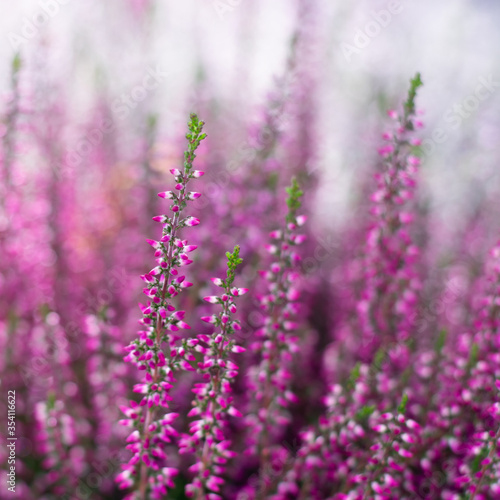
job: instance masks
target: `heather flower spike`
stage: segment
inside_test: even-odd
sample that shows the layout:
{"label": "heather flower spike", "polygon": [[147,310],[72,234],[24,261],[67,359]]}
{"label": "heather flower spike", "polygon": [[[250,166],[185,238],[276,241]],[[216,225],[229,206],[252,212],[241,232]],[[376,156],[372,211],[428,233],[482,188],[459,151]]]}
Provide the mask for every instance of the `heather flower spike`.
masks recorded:
{"label": "heather flower spike", "polygon": [[[74,465],[76,460],[71,460],[71,447],[77,442],[77,438],[75,430],[75,424],[73,418],[67,413],[63,402],[55,399],[54,393],[49,393],[47,401],[37,403],[35,410],[35,415],[37,431],[37,448],[44,453],[44,467],[52,470],[49,481],[54,483],[59,488],[63,488],[63,486],[69,490],[76,486]],[[65,489],[60,489],[60,491],[65,491]]]}
{"label": "heather flower spike", "polygon": [[412,223],[414,216],[411,210],[411,201],[414,197],[420,160],[414,153],[414,148],[411,144],[411,134],[415,127],[415,99],[417,90],[422,84],[419,73],[411,81],[407,99],[400,114],[394,112],[393,116],[397,123],[393,132],[388,135],[391,141],[378,151],[383,159],[383,170],[375,174],[377,189],[372,195],[372,222],[367,235],[362,265],[365,283],[357,304],[358,320],[361,332],[361,346],[355,346],[363,358],[370,360],[377,348],[393,341],[400,342],[406,341],[413,331],[417,315],[418,295],[421,285],[416,265],[420,253],[412,238]]}
{"label": "heather flower spike", "polygon": [[160,197],[173,200],[171,207],[172,215],[162,215],[155,219],[163,224],[162,236],[158,242],[148,241],[155,249],[156,267],[142,277],[146,285],[144,292],[148,298],[147,306],[142,306],[143,317],[141,321],[143,327],[138,336],[126,349],[129,353],[124,359],[135,364],[144,375],[143,382],[134,386],[134,391],[143,395],[139,403],[131,402],[130,406],[122,409],[127,418],[121,422],[130,429],[127,448],[134,454],[117,478],[120,488],[130,488],[135,492],[131,498],[140,500],[165,498],[168,488],[173,488],[177,469],[170,467],[165,448],[177,434],[171,424],[178,414],[165,412],[171,399],[170,390],[175,382],[174,373],[180,370],[192,370],[189,361],[193,358],[187,339],[180,342],[176,330],[191,328],[183,321],[184,311],[176,310],[174,299],[185,287],[184,275],[180,275],[180,268],[193,262],[186,255],[196,247],[187,245],[187,240],[180,239],[183,227],[197,225],[200,221],[192,217],[185,217],[183,213],[190,198],[190,192],[186,189],[192,178],[199,177],[193,174],[193,162],[196,156],[195,151],[206,136],[202,131],[204,123],[193,113],[187,127],[188,148],[184,155],[184,165],[182,170],[172,169],[177,189],[173,194],[160,193]]}
{"label": "heather flower spike", "polygon": [[274,455],[280,455],[284,450],[272,446],[290,420],[289,407],[297,399],[290,386],[292,360],[295,353],[299,350],[297,336],[293,333],[298,327],[295,317],[298,311],[299,287],[300,274],[296,268],[301,259],[294,249],[302,240],[296,231],[305,221],[305,216],[297,215],[303,194],[295,177],[290,187],[286,188],[288,212],[284,226],[279,230],[273,231],[270,236],[274,243],[267,248],[273,257],[269,271],[263,273],[267,283],[267,292],[259,297],[260,307],[266,318],[263,327],[256,332],[257,340],[252,346],[254,351],[260,355],[260,364],[252,368],[250,389],[255,392],[256,400],[252,402],[251,413],[246,420],[249,430],[249,453],[258,455],[260,463],[260,498],[267,498],[269,482],[269,465],[273,460]]}
{"label": "heather flower spike", "polygon": [[212,279],[215,285],[224,289],[220,295],[207,297],[210,303],[220,305],[222,310],[208,321],[213,324],[215,329],[211,336],[198,335],[203,344],[197,345],[196,350],[203,354],[203,360],[198,363],[198,371],[203,377],[203,382],[195,384],[193,391],[196,396],[192,403],[193,407],[188,416],[194,416],[195,420],[190,423],[190,435],[184,435],[179,444],[181,453],[195,453],[197,461],[190,469],[194,474],[194,479],[186,488],[186,494],[189,498],[216,500],[223,498],[219,493],[224,480],[220,477],[224,474],[226,461],[237,454],[229,450],[230,444],[226,430],[228,417],[242,417],[241,413],[234,407],[232,392],[232,383],[238,372],[238,367],[230,358],[232,353],[239,353],[245,350],[231,338],[235,331],[240,329],[238,322],[232,319],[232,313],[236,312],[235,299],[248,290],[233,286],[237,266],[242,263],[239,253],[240,247],[236,245],[232,253],[227,252],[227,275],[225,279],[217,278]]}

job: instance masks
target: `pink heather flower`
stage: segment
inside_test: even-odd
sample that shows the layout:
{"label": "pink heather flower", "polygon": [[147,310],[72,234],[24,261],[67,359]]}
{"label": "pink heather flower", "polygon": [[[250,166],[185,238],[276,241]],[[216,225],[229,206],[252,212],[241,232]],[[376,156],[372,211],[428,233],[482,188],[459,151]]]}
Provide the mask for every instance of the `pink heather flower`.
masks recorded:
{"label": "pink heather flower", "polygon": [[195,226],[199,224],[200,222],[200,220],[194,217],[190,217],[185,220],[185,224],[188,226]]}
{"label": "pink heather flower", "polygon": [[299,226],[299,227],[304,225],[307,220],[307,216],[305,215],[297,215],[295,221],[296,225]]}
{"label": "pink heather flower", "polygon": [[390,144],[380,147],[378,151],[380,155],[385,157],[388,156],[394,152],[394,146]]}
{"label": "pink heather flower", "polygon": [[419,166],[421,163],[421,159],[412,155],[409,155],[408,158],[408,163],[413,166]]}
{"label": "pink heather flower", "polygon": [[172,191],[166,191],[164,192],[158,193],[158,195],[160,198],[169,199],[173,199],[175,195],[174,194]]}
{"label": "pink heather flower", "polygon": [[202,299],[212,304],[215,304],[219,302],[219,300],[222,300],[217,296],[207,296]]}
{"label": "pink heather flower", "polygon": [[151,219],[157,222],[166,223],[167,223],[169,219],[168,218],[166,215],[158,215],[160,216],[155,216]]}

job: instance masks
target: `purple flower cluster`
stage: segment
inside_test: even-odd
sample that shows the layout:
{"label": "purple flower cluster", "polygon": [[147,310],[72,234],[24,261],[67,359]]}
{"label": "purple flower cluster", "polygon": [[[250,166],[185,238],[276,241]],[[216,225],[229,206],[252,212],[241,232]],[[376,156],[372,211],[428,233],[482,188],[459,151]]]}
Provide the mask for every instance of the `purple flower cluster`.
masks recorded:
{"label": "purple flower cluster", "polygon": [[[313,167],[325,146],[313,107],[317,67],[307,60],[315,37],[311,31],[314,13],[300,2],[303,24],[292,46],[284,74],[259,115],[260,122],[239,127],[234,115],[197,103],[209,116],[210,140],[206,142],[205,123],[192,113],[186,137],[188,145],[180,161],[175,151],[182,151],[176,136],[163,136],[156,117],[150,116],[130,142],[121,139],[123,131],[118,127],[100,139],[66,153],[56,145],[75,132],[55,86],[32,88],[19,57],[13,58],[11,90],[0,109],[0,374],[3,388],[15,394],[16,416],[10,416],[18,454],[16,460],[17,485],[12,498],[24,500],[486,500],[500,498],[500,242],[494,214],[497,198],[485,196],[476,214],[457,222],[456,234],[447,242],[421,194],[421,179],[425,177],[421,138],[425,135],[415,98],[422,83],[417,73],[401,106],[389,112],[379,149],[373,148],[372,175],[354,181],[362,199],[352,203],[355,214],[344,226],[318,210],[324,204],[321,182],[325,171]],[[113,105],[102,99],[85,127],[90,131],[113,113]],[[158,238],[145,240],[153,248],[154,268],[143,243],[155,221],[162,225]],[[142,296],[138,333],[135,303]],[[155,195],[171,175],[172,188]],[[168,213],[152,217],[167,202]],[[0,448],[0,461],[8,462],[5,448]]]}

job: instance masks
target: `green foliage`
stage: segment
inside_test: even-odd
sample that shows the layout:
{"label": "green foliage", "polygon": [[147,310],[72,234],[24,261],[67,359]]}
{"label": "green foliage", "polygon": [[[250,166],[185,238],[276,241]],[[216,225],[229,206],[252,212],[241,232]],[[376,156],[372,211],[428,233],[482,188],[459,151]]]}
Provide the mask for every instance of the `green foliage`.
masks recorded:
{"label": "green foliage", "polygon": [[361,408],[356,414],[356,418],[357,420],[362,422],[366,421],[375,410],[376,407],[373,405],[366,405]]}
{"label": "green foliage", "polygon": [[398,413],[403,414],[405,413],[408,400],[408,395],[405,393],[404,393],[400,404],[398,407]]}
{"label": "green foliage", "polygon": [[347,381],[346,386],[347,390],[352,390],[354,387],[356,382],[359,378],[360,377],[360,373],[361,363],[358,362],[354,367],[351,372]]}
{"label": "green foliage", "polygon": [[158,115],[153,113],[153,114],[148,115],[147,120],[147,125],[148,133],[153,134],[156,130],[158,122]]}
{"label": "green foliage", "polygon": [[303,191],[300,188],[298,182],[295,177],[292,178],[292,182],[291,186],[286,188],[286,191],[288,195],[286,202],[289,210],[289,213],[287,219],[289,222],[295,218],[296,211],[301,207],[301,203],[300,199],[303,195]]}
{"label": "green foliage", "polygon": [[207,134],[203,132],[203,127],[205,122],[201,121],[195,113],[190,114],[190,120],[188,123],[188,127],[189,131],[186,135],[186,139],[188,140],[188,151],[184,152],[185,159],[184,166],[187,172],[192,168],[193,162],[196,157],[195,151],[199,146],[202,140],[206,138]]}
{"label": "green foliage", "polygon": [[185,494],[185,487],[189,482],[187,478],[182,475],[178,475],[174,480],[175,485],[173,489],[169,491],[168,499],[173,500],[185,500],[188,498]]}
{"label": "green foliage", "polygon": [[435,350],[438,355],[441,355],[442,350],[445,344],[447,336],[447,332],[444,328],[439,332],[435,345]]}
{"label": "green foliage", "polygon": [[226,256],[228,260],[227,265],[228,269],[227,272],[226,287],[230,287],[234,280],[235,276],[235,271],[238,265],[242,263],[243,259],[239,257],[239,253],[240,249],[239,244],[234,247],[233,253],[226,252]]}
{"label": "green foliage", "polygon": [[479,471],[481,467],[481,463],[488,455],[489,451],[487,446],[484,446],[481,450],[479,454],[475,456],[471,464],[471,471],[474,475]]}
{"label": "green foliage", "polygon": [[372,370],[376,372],[380,370],[384,361],[385,361],[387,353],[383,348],[380,348],[376,353],[374,357],[374,359],[372,363]]}
{"label": "green foliage", "polygon": [[468,367],[469,369],[473,367],[477,364],[478,359],[479,349],[478,345],[474,342],[471,347],[470,354],[469,353]]}
{"label": "green foliage", "polygon": [[272,191],[276,191],[276,190],[278,186],[279,176],[277,172],[271,172],[268,177],[267,180],[267,188]]}
{"label": "green foliage", "polygon": [[56,398],[55,393],[52,389],[48,394],[47,397],[47,409],[50,410],[54,409],[55,405]]}
{"label": "green foliage", "polygon": [[21,68],[22,64],[22,60],[19,53],[16,53],[13,58],[12,61],[12,72],[14,75],[18,73]]}
{"label": "green foliage", "polygon": [[415,76],[410,81],[410,87],[408,93],[408,97],[404,105],[405,114],[407,118],[415,114],[415,99],[417,92],[418,88],[422,86],[423,84],[420,73],[417,72]]}
{"label": "green foliage", "polygon": [[103,321],[108,321],[108,317],[109,307],[108,305],[102,305],[97,312],[97,316]]}
{"label": "green foliage", "polygon": [[423,155],[423,149],[422,145],[410,145],[410,154],[417,157],[422,157]]}

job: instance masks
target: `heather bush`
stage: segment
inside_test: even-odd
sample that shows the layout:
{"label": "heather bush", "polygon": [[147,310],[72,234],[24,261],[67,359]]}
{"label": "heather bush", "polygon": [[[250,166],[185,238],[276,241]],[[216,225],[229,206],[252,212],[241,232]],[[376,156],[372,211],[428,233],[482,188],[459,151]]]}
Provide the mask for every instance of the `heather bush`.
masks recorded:
{"label": "heather bush", "polygon": [[[421,98],[426,73],[405,77],[407,84],[381,71],[380,106],[368,108],[354,120],[356,131],[338,130],[334,138],[321,128],[321,113],[346,113],[342,100],[324,102],[320,3],[301,0],[285,63],[258,106],[245,92],[246,68],[241,67],[234,96],[215,96],[201,64],[180,119],[159,106],[148,108],[154,83],[165,77],[161,69],[148,66],[140,84],[115,98],[101,87],[85,111],[72,107],[77,91],[48,71],[50,41],[37,44],[36,57],[26,48],[11,58],[8,85],[0,110],[0,340],[1,411],[6,439],[0,448],[2,475],[0,499],[39,500],[182,500],[398,500],[407,499],[482,500],[500,498],[500,229],[496,215],[498,189],[493,179],[478,203],[447,226],[440,219],[428,183],[429,138],[436,135],[424,125]],[[346,185],[326,183],[335,164],[347,159],[325,154],[340,141],[361,166],[351,180],[346,214],[337,213],[327,201],[340,196]],[[130,14],[128,29],[140,31],[154,19],[153,1],[133,1],[122,8]],[[220,19],[230,15],[237,2],[215,2]]]}

